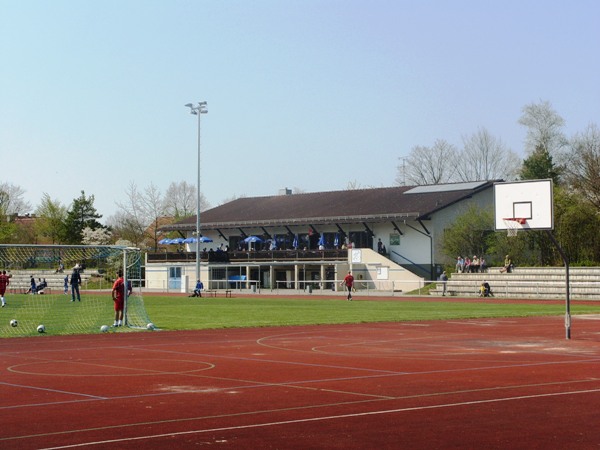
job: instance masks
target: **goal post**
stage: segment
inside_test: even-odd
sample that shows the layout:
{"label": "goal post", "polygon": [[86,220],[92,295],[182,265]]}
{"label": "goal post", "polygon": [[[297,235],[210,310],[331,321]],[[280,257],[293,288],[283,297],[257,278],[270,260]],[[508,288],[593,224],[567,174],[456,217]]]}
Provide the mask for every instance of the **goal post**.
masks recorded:
{"label": "goal post", "polygon": [[[5,271],[10,276],[5,295],[6,306],[0,310],[0,337],[29,335],[37,332],[37,327],[43,323],[48,334],[98,333],[103,325],[112,326],[115,314],[111,291],[119,270],[123,270],[124,281],[133,288],[131,294],[125,297],[124,321],[125,329],[145,329],[151,322],[145,307],[142,292],[142,257],[140,249],[122,246],[20,245],[0,244],[0,271]],[[81,279],[79,302],[76,292],[72,292],[71,279],[76,267]],[[18,326],[10,325],[14,319]],[[48,285],[40,289],[40,283]],[[36,287],[32,294],[33,282]]]}

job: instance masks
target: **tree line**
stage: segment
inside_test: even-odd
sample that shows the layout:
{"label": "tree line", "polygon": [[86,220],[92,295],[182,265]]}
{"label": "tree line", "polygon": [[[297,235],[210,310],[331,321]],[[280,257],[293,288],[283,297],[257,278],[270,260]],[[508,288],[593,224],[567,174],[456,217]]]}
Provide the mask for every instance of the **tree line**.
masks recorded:
{"label": "tree line", "polygon": [[[573,264],[600,264],[600,240],[598,236],[600,204],[600,130],[596,124],[590,123],[587,128],[568,138],[564,132],[565,121],[546,100],[524,106],[518,123],[526,129],[524,148],[527,157],[521,159],[501,141],[484,128],[480,128],[473,135],[464,137],[461,149],[439,138],[430,146],[415,145],[406,158],[400,158],[396,179],[397,184],[419,185],[466,181],[552,179],[554,184],[555,236]],[[132,181],[117,205],[117,212],[103,224],[99,221],[102,217],[94,207],[94,195],[86,195],[84,191],[67,206],[45,193],[34,211],[35,220],[18,222],[14,219],[32,211],[32,207],[24,199],[24,190],[18,186],[0,182],[0,243],[79,244],[121,244],[147,248],[157,248],[161,226],[196,214],[197,188],[185,182],[172,182],[164,194],[153,184],[141,189]],[[533,265],[560,265],[562,260],[546,234],[541,232],[520,233],[514,238],[493,231],[493,208],[491,204],[489,209],[465,211],[445,234],[441,244],[449,265],[458,255],[486,255],[491,263],[502,263],[505,254],[511,254],[518,264]],[[211,206],[201,194],[201,212]]]}
{"label": "tree line", "polygon": [[[554,187],[554,235],[572,265],[596,265],[600,264],[600,181],[600,130],[596,124],[591,123],[582,131],[567,139],[564,133],[565,120],[545,101],[524,106],[519,122],[527,130],[525,144],[526,156],[515,173],[512,165],[490,167],[488,173],[501,169],[496,175],[505,180],[519,180],[552,179]],[[540,231],[519,232],[516,237],[510,237],[506,234],[494,232],[494,218],[493,205],[485,209],[471,208],[463,213],[446,232],[442,240],[442,247],[448,265],[459,256],[485,255],[492,264],[501,264],[508,253],[518,265],[563,265],[562,257],[546,232]],[[481,170],[470,181],[483,180],[485,171]],[[471,166],[472,162],[459,158],[456,164]],[[453,173],[460,175],[465,172],[457,167]]]}
{"label": "tree line", "polygon": [[[123,200],[116,202],[117,212],[106,220],[106,224],[99,222],[102,217],[94,207],[95,195],[87,195],[84,191],[67,206],[45,194],[31,216],[29,212],[33,209],[23,198],[24,191],[20,187],[0,182],[0,243],[20,244],[25,243],[31,244],[102,245],[108,244],[129,245],[144,248],[157,248],[160,237],[159,227],[196,214],[197,196],[196,187],[184,181],[171,183],[164,194],[152,183],[144,189],[139,189],[135,183],[131,182],[123,196]],[[201,211],[210,207],[204,196],[200,195]]]}

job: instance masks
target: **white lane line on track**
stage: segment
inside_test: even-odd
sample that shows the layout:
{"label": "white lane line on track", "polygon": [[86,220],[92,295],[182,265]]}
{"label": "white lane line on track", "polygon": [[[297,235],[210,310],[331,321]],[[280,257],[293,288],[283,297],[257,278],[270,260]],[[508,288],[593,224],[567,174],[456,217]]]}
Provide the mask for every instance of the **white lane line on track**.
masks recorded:
{"label": "white lane line on track", "polygon": [[4,382],[0,382],[0,384],[11,387],[15,387],[24,389],[41,390],[41,391],[57,393],[68,395],[72,395],[101,400],[109,399],[109,397],[99,396],[81,393],[54,389],[32,386],[22,385]]}
{"label": "white lane line on track", "polygon": [[[5,441],[17,439],[26,439],[57,435],[70,435],[78,433],[83,433],[91,431],[121,429],[126,429],[141,426],[166,424],[171,423],[178,423],[219,418],[229,418],[253,415],[257,414],[278,413],[296,411],[365,404],[382,401],[393,400],[403,400],[419,398],[432,398],[437,396],[460,395],[486,392],[536,388],[554,386],[587,383],[599,381],[600,379],[596,378],[587,378],[586,379],[557,382],[516,385],[498,386],[487,388],[450,391],[440,391],[420,394],[373,398],[365,400],[342,401],[342,402],[308,405],[297,407],[281,408],[266,410],[259,410],[237,413],[203,416],[187,417],[176,419],[140,422],[100,427],[78,429],[66,431],[55,432],[0,438],[0,441]],[[117,400],[124,398],[138,398],[145,397],[145,395],[115,398]],[[336,392],[336,391],[325,389],[319,389],[326,392]],[[91,401],[98,401],[96,400],[80,400],[76,402]],[[355,393],[349,392],[351,395]]]}
{"label": "white lane line on track", "polygon": [[443,404],[437,405],[423,406],[357,413],[341,415],[317,417],[246,425],[215,428],[202,430],[192,430],[180,432],[158,434],[126,438],[97,441],[53,447],[48,447],[40,450],[54,450],[102,445],[162,438],[216,432],[241,430],[245,429],[260,428],[301,423],[335,420],[359,417],[417,411],[467,406],[494,403],[542,398],[570,395],[577,395],[595,393],[600,393],[600,388],[589,390],[530,395],[502,398]]}

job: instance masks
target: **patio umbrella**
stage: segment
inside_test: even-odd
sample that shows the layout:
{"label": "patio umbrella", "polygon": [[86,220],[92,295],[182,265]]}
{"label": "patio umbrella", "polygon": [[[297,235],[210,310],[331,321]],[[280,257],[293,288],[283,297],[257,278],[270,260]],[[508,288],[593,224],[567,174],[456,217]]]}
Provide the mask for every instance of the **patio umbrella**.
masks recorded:
{"label": "patio umbrella", "polygon": [[159,239],[158,244],[165,245],[163,244],[168,244],[170,243],[170,239],[166,238],[164,238],[160,240]]}
{"label": "patio umbrella", "polygon": [[298,248],[298,235],[296,234],[294,238],[292,246],[296,249]]}
{"label": "patio umbrella", "polygon": [[170,239],[168,243],[171,244],[180,244],[184,243],[184,239],[182,238],[172,238],[174,239]]}
{"label": "patio umbrella", "polygon": [[[196,237],[189,237],[183,240],[184,243],[196,243],[198,240]],[[213,242],[213,240],[209,238],[202,236],[201,236],[199,240],[201,243],[202,242]]]}
{"label": "patio umbrella", "polygon": [[339,234],[337,233],[335,234],[334,243],[334,247],[336,247],[336,249],[339,245]]}
{"label": "patio umbrella", "polygon": [[257,236],[247,236],[243,241],[248,244],[248,248],[251,249],[252,249],[252,243],[257,243],[264,242],[262,241],[264,240]]}

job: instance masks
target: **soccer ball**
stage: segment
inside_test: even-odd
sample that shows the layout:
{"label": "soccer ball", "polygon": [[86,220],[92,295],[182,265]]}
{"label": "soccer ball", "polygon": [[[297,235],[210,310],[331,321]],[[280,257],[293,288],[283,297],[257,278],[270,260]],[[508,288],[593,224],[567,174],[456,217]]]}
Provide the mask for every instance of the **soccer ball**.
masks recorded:
{"label": "soccer ball", "polygon": [[42,324],[40,324],[37,328],[38,333],[44,333],[45,331],[45,326]]}
{"label": "soccer ball", "polygon": [[104,333],[108,332],[109,328],[107,325],[103,325],[100,327],[100,331],[103,333]]}
{"label": "soccer ball", "polygon": [[152,323],[148,323],[146,327],[149,330],[153,330],[155,329],[155,325]]}
{"label": "soccer ball", "polygon": [[10,321],[10,325],[13,327],[17,327],[18,325],[18,321],[15,319],[13,319]]}

